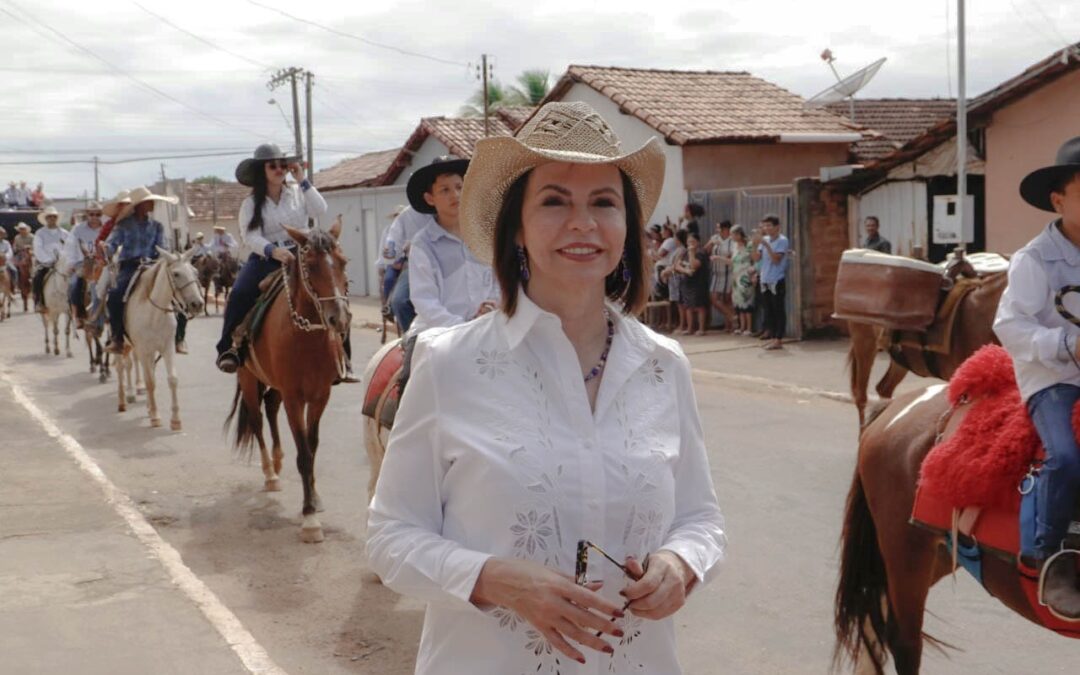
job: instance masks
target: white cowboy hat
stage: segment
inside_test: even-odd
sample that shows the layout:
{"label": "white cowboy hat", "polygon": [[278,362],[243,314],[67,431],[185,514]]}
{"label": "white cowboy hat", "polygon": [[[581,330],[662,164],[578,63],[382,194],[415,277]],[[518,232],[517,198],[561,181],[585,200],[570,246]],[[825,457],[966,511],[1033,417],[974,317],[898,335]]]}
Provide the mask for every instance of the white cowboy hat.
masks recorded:
{"label": "white cowboy hat", "polygon": [[200,231],[196,233],[195,238],[196,240],[200,239],[204,239],[205,237],[204,233]]}
{"label": "white cowboy hat", "polygon": [[16,226],[16,231],[31,231],[31,227],[24,222],[19,222]]}
{"label": "white cowboy hat", "polygon": [[48,206],[40,212],[37,217],[38,222],[42,225],[47,225],[47,218],[50,216],[55,216],[59,224],[61,213],[53,206]]}
{"label": "white cowboy hat", "polygon": [[170,204],[177,204],[180,200],[174,196],[168,196],[158,195],[154,193],[149,189],[143,186],[139,186],[130,190],[128,197],[130,201],[120,211],[116,218],[118,222],[132,214],[136,206],[142,203],[153,201],[164,202]]}
{"label": "white cowboy hat", "polygon": [[102,211],[104,215],[115,220],[117,214],[123,206],[130,204],[130,192],[127,190],[121,190],[113,199],[106,202],[102,207]]}
{"label": "white cowboy hat", "polygon": [[213,228],[216,231],[223,231],[223,232],[227,230],[227,227],[223,225],[214,225]]}
{"label": "white cowboy hat", "polygon": [[478,260],[493,262],[496,222],[507,191],[514,182],[528,171],[540,165],[553,162],[614,165],[627,175],[637,195],[643,222],[648,222],[657,204],[664,182],[665,158],[660,141],[654,136],[636,151],[620,155],[620,141],[604,119],[588,104],[581,102],[553,102],[545,105],[512,137],[492,137],[478,140],[464,183],[459,213],[464,240]]}
{"label": "white cowboy hat", "polygon": [[103,209],[102,204],[94,200],[89,200],[83,212],[102,211]]}

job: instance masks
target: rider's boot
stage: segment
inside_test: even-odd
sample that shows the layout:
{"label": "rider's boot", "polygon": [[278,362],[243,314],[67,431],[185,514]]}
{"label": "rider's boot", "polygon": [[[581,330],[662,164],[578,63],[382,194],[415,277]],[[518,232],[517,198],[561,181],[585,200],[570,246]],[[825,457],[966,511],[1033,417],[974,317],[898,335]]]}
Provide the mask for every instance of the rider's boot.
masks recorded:
{"label": "rider's boot", "polygon": [[123,355],[123,338],[118,339],[114,337],[115,338],[110,339],[108,344],[106,348],[108,352],[118,355]]}
{"label": "rider's boot", "polygon": [[219,355],[216,362],[217,367],[223,372],[227,374],[232,374],[236,372],[240,364],[239,357],[234,347],[230,348]]}
{"label": "rider's boot", "polygon": [[1070,619],[1080,619],[1080,590],[1077,585],[1076,557],[1072,555],[1063,555],[1056,558],[1045,572],[1044,592],[1043,599],[1055,612]]}

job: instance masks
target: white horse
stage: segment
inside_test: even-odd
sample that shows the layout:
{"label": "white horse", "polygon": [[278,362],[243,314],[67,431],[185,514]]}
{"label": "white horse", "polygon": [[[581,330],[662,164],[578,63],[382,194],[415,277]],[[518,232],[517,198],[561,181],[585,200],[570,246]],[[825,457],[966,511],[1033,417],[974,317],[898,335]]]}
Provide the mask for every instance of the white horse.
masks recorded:
{"label": "white horse", "polygon": [[10,317],[10,310],[13,300],[15,291],[13,281],[9,271],[6,265],[6,257],[0,254],[0,322]]}
{"label": "white horse", "polygon": [[[171,417],[170,428],[174,431],[181,430],[177,392],[178,379],[174,368],[176,322],[175,313],[178,309],[192,316],[202,311],[203,303],[196,271],[189,261],[196,249],[192,249],[179,256],[159,247],[159,261],[143,272],[129,293],[125,309],[125,326],[126,336],[145,381],[149,417],[152,428],[161,426],[155,398],[155,374],[156,360],[160,357],[164,362],[171,395]],[[125,407],[124,371],[136,367],[126,359],[120,359],[118,370],[118,393],[121,410]]]}
{"label": "white horse", "polygon": [[60,354],[58,342],[60,317],[66,315],[65,330],[65,351],[68,358],[73,356],[70,344],[72,318],[68,301],[68,284],[70,275],[64,273],[65,264],[61,261],[56,265],[44,284],[43,295],[45,302],[45,312],[41,314],[45,335],[45,353],[50,354],[49,339],[50,325],[53,333],[53,347],[52,352],[55,356]]}

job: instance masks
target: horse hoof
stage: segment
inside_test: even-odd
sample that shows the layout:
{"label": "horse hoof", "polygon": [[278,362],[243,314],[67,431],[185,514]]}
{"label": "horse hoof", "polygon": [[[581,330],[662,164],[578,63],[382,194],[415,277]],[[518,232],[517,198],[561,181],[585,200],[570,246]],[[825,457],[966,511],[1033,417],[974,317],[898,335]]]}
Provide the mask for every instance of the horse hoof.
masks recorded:
{"label": "horse hoof", "polygon": [[146,393],[146,389],[141,387],[136,389],[136,394],[139,395],[143,395]]}
{"label": "horse hoof", "polygon": [[127,408],[125,404],[119,404],[118,407],[117,411],[120,413],[126,412]]}
{"label": "horse hoof", "polygon": [[180,420],[174,420],[170,422],[170,429],[177,432],[182,430],[182,425]]}
{"label": "horse hoof", "polygon": [[162,426],[161,420],[156,418],[151,418],[150,421],[150,426],[153,428],[158,428]]}
{"label": "horse hoof", "polygon": [[136,399],[134,395],[127,395],[126,400],[127,398],[127,402],[132,404],[135,403]]}
{"label": "horse hoof", "polygon": [[312,528],[301,528],[301,539],[303,543],[320,543],[324,541],[324,535],[321,527],[316,527]]}
{"label": "horse hoof", "polygon": [[265,480],[265,491],[270,492],[276,492],[281,491],[280,479],[274,479],[272,480]]}

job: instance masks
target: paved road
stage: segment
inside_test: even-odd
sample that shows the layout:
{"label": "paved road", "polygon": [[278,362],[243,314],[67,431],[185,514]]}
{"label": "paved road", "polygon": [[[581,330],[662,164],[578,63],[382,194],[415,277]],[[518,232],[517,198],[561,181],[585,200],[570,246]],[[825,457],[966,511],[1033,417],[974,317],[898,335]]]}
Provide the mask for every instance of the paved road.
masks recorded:
{"label": "paved road", "polygon": [[[286,673],[410,674],[423,611],[417,602],[399,597],[370,578],[363,551],[367,472],[358,417],[359,387],[337,387],[325,417],[317,468],[327,540],[321,545],[302,545],[298,539],[300,493],[290,440],[282,493],[264,494],[258,463],[233,455],[221,429],[234,384],[214,369],[209,355],[220,324],[216,318],[194,320],[188,330],[192,355],[180,357],[182,434],[148,427],[142,402],[125,414],[115,413],[115,389],[88,374],[82,347],[71,360],[38,354],[40,325],[34,317],[20,315],[0,326],[0,474],[6,478],[0,493],[0,664],[0,672],[245,673],[238,656],[129,529],[70,455],[13,401],[12,381],[87,452],[117,488],[128,495],[164,540]],[[831,659],[831,608],[841,510],[853,467],[855,428],[849,405],[703,376],[696,383],[720,500],[729,522],[730,558],[720,579],[695,594],[679,618],[681,657],[689,674],[826,673]],[[1065,672],[1076,646],[1014,617],[962,573],[933,592],[927,630],[964,650],[946,658],[929,653],[926,673]],[[789,358],[793,380],[827,368],[808,349],[804,360]],[[353,334],[358,361],[378,348],[376,334],[360,329]],[[704,354],[694,364],[703,368],[717,361]]]}

